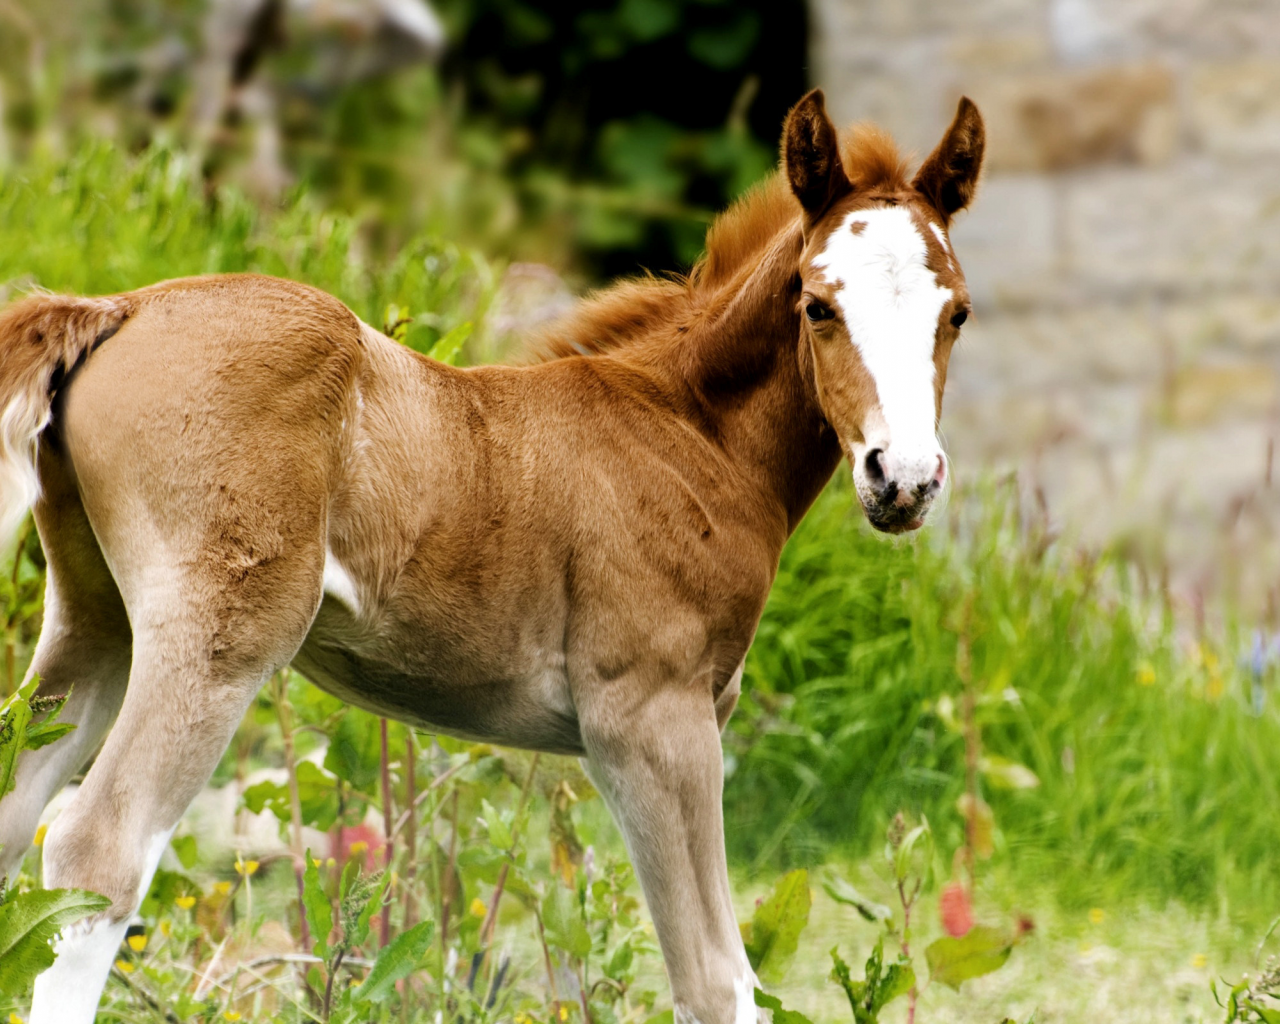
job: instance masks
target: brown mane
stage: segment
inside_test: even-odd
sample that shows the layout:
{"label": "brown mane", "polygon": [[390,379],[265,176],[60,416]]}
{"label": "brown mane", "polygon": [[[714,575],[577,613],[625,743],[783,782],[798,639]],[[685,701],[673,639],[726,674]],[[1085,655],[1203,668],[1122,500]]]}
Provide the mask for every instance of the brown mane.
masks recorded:
{"label": "brown mane", "polygon": [[[712,223],[707,233],[705,253],[687,275],[656,276],[650,273],[627,279],[589,294],[569,313],[535,336],[530,349],[538,360],[551,360],[576,355],[597,355],[623,347],[664,327],[681,324],[708,308],[724,288],[800,215],[800,208],[780,169],[748,190]],[[891,136],[876,126],[859,123],[846,131],[840,152],[847,176],[857,189],[897,192],[909,189],[906,162]]]}

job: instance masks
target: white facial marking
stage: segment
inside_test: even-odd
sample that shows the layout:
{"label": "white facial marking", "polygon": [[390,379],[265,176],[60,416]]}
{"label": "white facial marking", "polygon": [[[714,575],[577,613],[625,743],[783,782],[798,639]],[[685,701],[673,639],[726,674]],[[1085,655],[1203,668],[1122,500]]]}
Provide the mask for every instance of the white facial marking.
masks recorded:
{"label": "white facial marking", "polygon": [[358,593],[354,580],[333,554],[332,551],[326,549],[323,577],[323,591],[336,599],[354,614],[359,614],[359,602]]}
{"label": "white facial marking", "polygon": [[935,273],[926,264],[928,246],[909,209],[895,205],[853,211],[830,235],[825,249],[811,262],[836,289],[833,300],[876,387],[883,424],[868,424],[866,446],[883,449],[891,457],[900,477],[920,482],[932,479],[940,452],[936,436],[935,368],[933,358],[939,315],[954,293],[938,285]]}
{"label": "white facial marking", "polygon": [[937,239],[944,252],[949,255],[951,254],[950,247],[945,235],[939,226],[935,223],[929,222],[929,227]]}

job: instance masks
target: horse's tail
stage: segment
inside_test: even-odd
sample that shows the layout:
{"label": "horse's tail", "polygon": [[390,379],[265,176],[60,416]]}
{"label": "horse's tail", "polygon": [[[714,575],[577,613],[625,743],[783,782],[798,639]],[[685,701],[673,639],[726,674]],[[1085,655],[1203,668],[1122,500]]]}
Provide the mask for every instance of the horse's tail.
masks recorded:
{"label": "horse's tail", "polygon": [[64,379],[94,347],[116,332],[134,310],[137,299],[128,295],[92,298],[51,295],[32,295],[16,302],[0,312],[0,540],[10,537],[39,494],[36,452],[39,435],[50,424],[54,394]]}

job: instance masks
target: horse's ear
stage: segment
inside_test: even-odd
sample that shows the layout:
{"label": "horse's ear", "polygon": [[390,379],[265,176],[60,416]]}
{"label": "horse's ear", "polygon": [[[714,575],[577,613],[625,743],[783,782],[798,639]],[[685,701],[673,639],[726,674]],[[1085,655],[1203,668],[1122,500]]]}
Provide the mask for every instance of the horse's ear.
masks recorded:
{"label": "horse's ear", "polygon": [[967,97],[961,97],[954,120],[939,145],[921,167],[913,183],[914,187],[932,202],[945,219],[967,206],[973,198],[981,168],[985,144],[985,132],[983,120],[977,106]]}
{"label": "horse's ear", "polygon": [[784,168],[791,187],[811,221],[819,216],[832,202],[852,189],[840,157],[837,132],[825,110],[823,90],[815,89],[806,94],[789,113],[784,126],[783,141]]}

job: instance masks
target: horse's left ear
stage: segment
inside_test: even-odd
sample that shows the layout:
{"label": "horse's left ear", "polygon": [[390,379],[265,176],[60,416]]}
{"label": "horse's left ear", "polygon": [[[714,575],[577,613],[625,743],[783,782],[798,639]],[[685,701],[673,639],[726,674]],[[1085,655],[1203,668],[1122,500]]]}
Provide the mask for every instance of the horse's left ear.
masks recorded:
{"label": "horse's left ear", "polygon": [[914,187],[932,202],[946,220],[967,206],[973,198],[982,163],[985,144],[984,123],[976,105],[967,97],[961,97],[954,120],[939,145],[921,167],[913,183]]}
{"label": "horse's left ear", "polygon": [[783,131],[783,157],[785,172],[793,192],[799,200],[811,223],[819,217],[832,202],[852,189],[841,159],[837,132],[826,111],[824,95],[821,89],[814,89],[804,96],[788,114]]}

